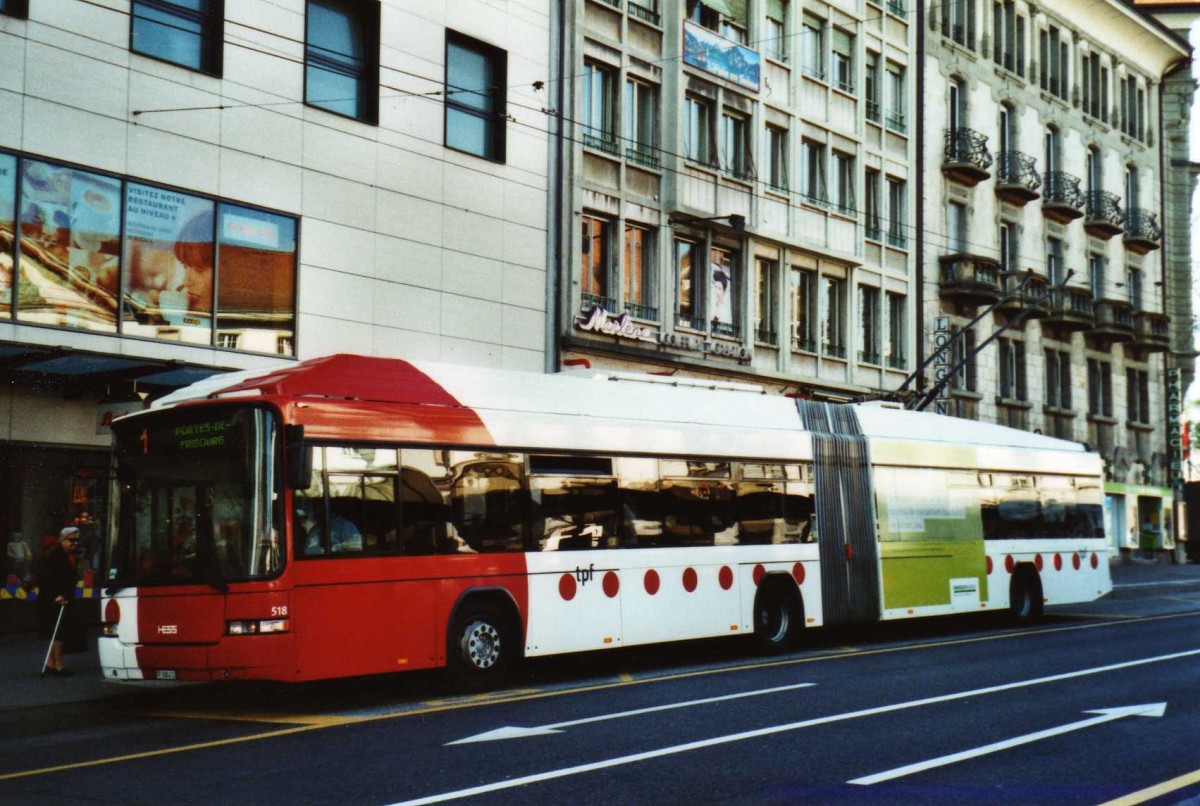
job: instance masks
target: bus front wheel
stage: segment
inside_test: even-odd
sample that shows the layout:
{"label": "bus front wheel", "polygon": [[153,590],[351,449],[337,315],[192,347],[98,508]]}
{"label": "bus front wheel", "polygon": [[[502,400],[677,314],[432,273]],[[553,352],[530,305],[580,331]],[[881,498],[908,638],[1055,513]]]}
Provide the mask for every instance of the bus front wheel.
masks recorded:
{"label": "bus front wheel", "polygon": [[494,688],[501,683],[518,650],[516,635],[504,613],[491,602],[468,602],[458,612],[451,630],[448,651],[448,664],[452,679],[457,688],[476,691]]}
{"label": "bus front wheel", "polygon": [[771,653],[783,652],[791,648],[797,643],[803,624],[803,610],[798,592],[785,583],[764,581],[755,598],[754,609],[754,638],[760,651]]}
{"label": "bus front wheel", "polygon": [[1010,615],[1014,621],[1024,624],[1036,622],[1043,614],[1043,597],[1040,581],[1036,573],[1032,568],[1023,567],[1018,569],[1012,578],[1010,585]]}

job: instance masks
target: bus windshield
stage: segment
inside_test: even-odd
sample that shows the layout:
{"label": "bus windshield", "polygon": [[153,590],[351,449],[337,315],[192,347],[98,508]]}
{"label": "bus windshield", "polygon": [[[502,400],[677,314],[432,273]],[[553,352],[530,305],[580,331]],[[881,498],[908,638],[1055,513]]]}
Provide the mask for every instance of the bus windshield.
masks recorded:
{"label": "bus windshield", "polygon": [[277,458],[277,418],[269,409],[246,406],[210,406],[170,410],[141,416],[114,424],[116,473],[116,533],[110,543],[109,586],[180,584],[209,584],[223,590],[226,582],[275,576],[283,565],[282,536],[276,503],[282,499]]}

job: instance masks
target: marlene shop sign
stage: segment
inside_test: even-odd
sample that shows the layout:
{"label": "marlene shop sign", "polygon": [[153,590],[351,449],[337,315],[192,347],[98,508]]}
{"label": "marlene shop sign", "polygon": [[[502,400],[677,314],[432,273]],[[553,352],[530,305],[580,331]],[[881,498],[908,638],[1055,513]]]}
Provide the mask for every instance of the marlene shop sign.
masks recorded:
{"label": "marlene shop sign", "polygon": [[587,313],[575,318],[575,325],[578,330],[661,346],[701,353],[706,355],[734,359],[747,364],[751,358],[750,351],[740,345],[715,341],[694,335],[681,333],[663,333],[653,328],[633,322],[628,313],[616,315],[599,306],[595,306]]}
{"label": "marlene shop sign", "polygon": [[683,62],[757,93],[760,87],[761,58],[759,53],[736,43],[690,21],[686,21],[683,32],[684,44]]}

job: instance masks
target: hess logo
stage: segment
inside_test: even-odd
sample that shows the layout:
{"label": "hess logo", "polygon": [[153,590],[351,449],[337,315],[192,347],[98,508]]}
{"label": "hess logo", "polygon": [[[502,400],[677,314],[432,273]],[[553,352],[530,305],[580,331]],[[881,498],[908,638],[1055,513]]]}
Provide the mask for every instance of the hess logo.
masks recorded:
{"label": "hess logo", "polygon": [[159,625],[157,629],[158,634],[163,635],[174,635],[178,634],[178,625],[168,624],[166,625]]}

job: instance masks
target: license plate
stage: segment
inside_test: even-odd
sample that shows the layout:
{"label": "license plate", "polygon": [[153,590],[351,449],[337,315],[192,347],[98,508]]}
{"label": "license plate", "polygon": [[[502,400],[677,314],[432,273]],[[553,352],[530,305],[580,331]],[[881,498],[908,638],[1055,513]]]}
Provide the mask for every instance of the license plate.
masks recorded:
{"label": "license plate", "polygon": [[177,680],[177,674],[175,670],[161,670],[156,670],[155,675],[156,679],[161,680]]}

